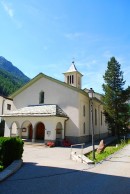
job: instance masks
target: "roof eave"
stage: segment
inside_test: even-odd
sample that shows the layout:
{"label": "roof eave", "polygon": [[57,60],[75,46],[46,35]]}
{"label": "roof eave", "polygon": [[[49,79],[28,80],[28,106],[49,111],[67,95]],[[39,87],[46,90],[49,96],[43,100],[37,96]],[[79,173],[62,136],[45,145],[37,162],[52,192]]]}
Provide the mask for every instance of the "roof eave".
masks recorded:
{"label": "roof eave", "polygon": [[81,93],[86,95],[86,92],[83,90],[70,85],[66,83],[56,79],[48,76],[42,73],[39,73],[38,75],[31,80],[26,84],[19,89],[15,92],[9,96],[9,98],[13,98],[23,91],[27,88],[29,87],[38,80],[44,77],[45,78],[46,78],[57,83],[69,88],[73,90]]}

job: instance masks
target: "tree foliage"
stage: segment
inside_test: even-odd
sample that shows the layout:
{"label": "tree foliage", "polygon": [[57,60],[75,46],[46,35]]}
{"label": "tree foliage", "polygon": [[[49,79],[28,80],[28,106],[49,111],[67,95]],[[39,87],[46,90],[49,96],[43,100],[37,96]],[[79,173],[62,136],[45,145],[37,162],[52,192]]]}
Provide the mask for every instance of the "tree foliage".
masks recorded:
{"label": "tree foliage", "polygon": [[23,85],[24,85],[24,82],[18,78],[17,78],[13,76],[9,73],[5,71],[0,69],[0,95],[8,96],[9,95],[15,91]]}
{"label": "tree foliage", "polygon": [[125,90],[124,91],[124,86],[125,82],[123,78],[123,73],[121,70],[121,65],[116,61],[115,57],[112,57],[108,62],[107,69],[104,76],[103,77],[105,82],[103,85],[104,94],[103,98],[104,106],[104,113],[106,117],[106,121],[108,124],[109,129],[112,131],[113,135],[118,135],[119,137],[121,133],[124,133],[128,125],[129,112],[129,108],[127,103],[126,103],[129,97],[130,91],[129,87]]}

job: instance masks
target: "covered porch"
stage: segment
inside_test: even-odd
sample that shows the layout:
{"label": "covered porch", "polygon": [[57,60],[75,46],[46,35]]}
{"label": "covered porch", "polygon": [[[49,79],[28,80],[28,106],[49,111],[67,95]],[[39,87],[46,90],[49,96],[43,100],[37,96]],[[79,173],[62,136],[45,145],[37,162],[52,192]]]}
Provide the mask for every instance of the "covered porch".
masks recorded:
{"label": "covered porch", "polygon": [[31,106],[22,108],[4,115],[3,116],[3,117],[5,121],[5,131],[4,136],[8,137],[19,136],[20,138],[34,142],[40,141],[41,142],[53,141],[56,142],[56,141],[64,139],[65,135],[65,123],[68,119],[67,115],[66,115],[60,107],[56,105],[44,105],[40,106]]}

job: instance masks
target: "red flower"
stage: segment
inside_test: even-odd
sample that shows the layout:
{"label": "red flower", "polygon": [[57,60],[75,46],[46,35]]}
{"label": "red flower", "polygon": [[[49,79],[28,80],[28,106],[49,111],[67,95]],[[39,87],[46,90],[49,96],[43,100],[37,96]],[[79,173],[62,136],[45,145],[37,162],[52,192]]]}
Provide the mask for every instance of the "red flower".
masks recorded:
{"label": "red flower", "polygon": [[55,145],[55,143],[50,141],[48,143],[47,141],[47,146],[52,147],[56,146]]}

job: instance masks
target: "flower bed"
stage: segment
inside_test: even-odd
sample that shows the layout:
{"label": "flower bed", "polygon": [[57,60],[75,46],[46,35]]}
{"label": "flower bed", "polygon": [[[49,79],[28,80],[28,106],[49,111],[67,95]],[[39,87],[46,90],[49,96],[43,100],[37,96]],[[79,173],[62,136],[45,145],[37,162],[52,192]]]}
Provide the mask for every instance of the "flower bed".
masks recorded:
{"label": "flower bed", "polygon": [[48,141],[46,145],[50,147],[54,147],[55,145],[55,143],[51,141],[49,141],[49,143]]}
{"label": "flower bed", "polygon": [[62,142],[62,144],[64,147],[68,147],[72,145],[71,144],[68,140],[64,139]]}

